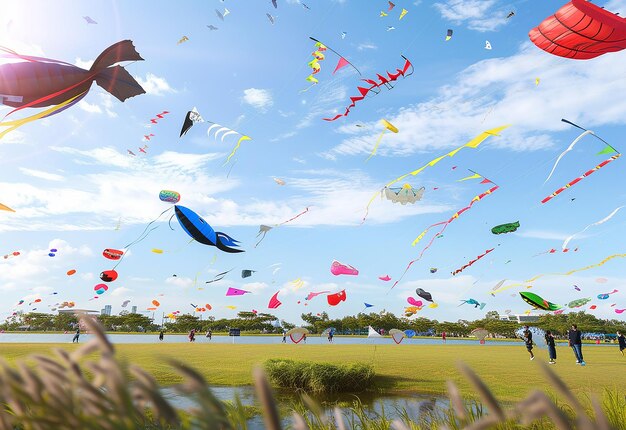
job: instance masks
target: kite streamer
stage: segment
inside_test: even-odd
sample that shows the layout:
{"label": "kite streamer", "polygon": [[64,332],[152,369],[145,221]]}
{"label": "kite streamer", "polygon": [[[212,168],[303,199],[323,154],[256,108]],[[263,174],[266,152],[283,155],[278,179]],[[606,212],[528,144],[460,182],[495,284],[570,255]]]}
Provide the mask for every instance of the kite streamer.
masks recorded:
{"label": "kite streamer", "polygon": [[558,195],[567,189],[571,187],[579,182],[583,179],[605,166],[611,162],[619,158],[623,154],[619,153],[612,156],[608,159],[602,162],[582,175],[574,179],[564,186],[558,189],[550,195],[544,198],[541,202],[543,204],[551,200]]}
{"label": "kite streamer", "polygon": [[424,247],[417,258],[409,262],[402,275],[398,280],[393,283],[392,289],[401,281],[413,264],[421,259],[427,249],[433,244],[434,240],[442,234],[446,230],[447,226],[460,216],[464,212],[470,209],[474,203],[491,194],[497,190],[500,187],[496,185],[495,186],[476,196],[472,199],[469,205],[456,212],[450,219],[434,224],[430,226],[416,238],[412,244],[413,246],[419,242],[431,228],[439,225],[443,225],[443,228],[436,233],[431,239],[429,243]]}
{"label": "kite streamer", "polygon": [[522,282],[505,286],[493,291],[492,294],[501,292],[517,286],[523,286],[528,284],[542,277],[547,276],[568,276],[575,273],[588,270],[594,268],[602,266],[606,263],[613,259],[618,258],[622,258],[626,257],[626,254],[614,254],[604,259],[596,264],[586,266],[578,269],[574,269],[567,272],[561,273],[549,273],[536,275],[536,276]]}
{"label": "kite streamer", "polygon": [[474,264],[474,263],[482,258],[495,249],[496,248],[492,248],[488,250],[487,250],[482,254],[478,256],[474,259],[470,261],[466,264],[462,266],[458,269],[452,272],[453,276],[461,272],[466,268]]}
{"label": "kite streamer", "polygon": [[562,245],[562,249],[564,253],[567,248],[567,246],[572,239],[576,236],[583,233],[590,228],[594,226],[600,225],[610,220],[620,209],[624,207],[625,206],[620,206],[614,210],[606,217],[601,220],[594,223],[590,224],[587,226],[582,230],[566,238]]}
{"label": "kite streamer", "polygon": [[544,180],[544,185],[550,179],[554,172],[560,161],[568,152],[572,151],[577,143],[584,137],[589,134],[594,134],[594,132],[590,130],[587,130],[582,133],[571,143],[567,149],[560,154],[555,163],[549,175],[545,181]]}
{"label": "kite streamer", "polygon": [[[383,188],[391,186],[403,180],[409,176],[415,176],[417,175],[427,168],[433,166],[442,160],[447,157],[452,157],[464,148],[476,148],[486,139],[491,136],[499,136],[499,132],[509,127],[509,125],[503,126],[488,130],[483,132],[465,144],[447,153],[432,160],[423,166],[413,171],[403,175],[387,183]],[[369,211],[369,207],[377,197],[379,193],[377,191],[369,201],[366,207],[366,213],[362,221],[364,223]]]}
{"label": "kite streamer", "polygon": [[[413,74],[413,67],[411,62],[406,57],[402,56],[405,61],[405,63],[402,69],[396,69],[396,74],[387,72],[387,78],[386,78],[379,74],[377,75],[378,81],[370,79],[364,79],[364,81],[371,85],[367,88],[361,87],[356,88],[360,92],[360,96],[350,97],[351,103],[345,110],[344,114],[338,114],[332,118],[324,118],[325,121],[334,121],[342,117],[347,116],[352,108],[355,107],[357,101],[363,100],[369,92],[379,88],[384,85],[389,89],[394,87],[390,84],[397,80],[400,76],[405,77],[409,76]],[[408,72],[410,68],[411,72]]]}

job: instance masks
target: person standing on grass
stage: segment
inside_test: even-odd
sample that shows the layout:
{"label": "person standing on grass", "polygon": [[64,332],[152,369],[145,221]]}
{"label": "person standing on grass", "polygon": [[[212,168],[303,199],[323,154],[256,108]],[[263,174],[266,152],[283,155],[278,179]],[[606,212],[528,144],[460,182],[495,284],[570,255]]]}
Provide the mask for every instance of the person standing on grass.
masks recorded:
{"label": "person standing on grass", "polygon": [[620,352],[624,357],[624,351],[626,348],[626,338],[623,333],[622,333],[619,331],[617,331],[617,339],[619,346]]}
{"label": "person standing on grass", "polygon": [[282,343],[286,343],[286,332],[283,332]]}
{"label": "person standing on grass", "polygon": [[77,328],[77,329],[73,338],[72,343],[79,343],[80,332],[80,328]]}
{"label": "person standing on grass", "polygon": [[583,357],[582,350],[582,333],[578,329],[576,324],[572,324],[571,328],[568,333],[569,339],[569,345],[573,350],[577,360],[576,363],[584,367],[586,364]]}
{"label": "person standing on grass", "polygon": [[163,341],[164,339],[164,332],[162,329],[159,334],[159,341]]}
{"label": "person standing on grass", "polygon": [[533,348],[532,332],[529,330],[529,326],[524,326],[525,329],[523,333],[524,340],[526,348],[530,355],[530,358],[531,362],[535,358],[532,350]]}
{"label": "person standing on grass", "polygon": [[188,335],[189,341],[191,342],[195,342],[195,329],[191,329],[191,330]]}
{"label": "person standing on grass", "polygon": [[548,347],[549,357],[550,359],[549,364],[556,364],[556,356],[557,358],[556,351],[555,340],[554,335],[550,332],[552,331],[548,330],[545,335],[545,339]]}
{"label": "person standing on grass", "polygon": [[444,330],[442,333],[442,340],[445,345],[446,342],[446,333]]}
{"label": "person standing on grass", "polygon": [[212,331],[209,329],[206,334],[206,339],[207,337],[210,341],[212,338]]}

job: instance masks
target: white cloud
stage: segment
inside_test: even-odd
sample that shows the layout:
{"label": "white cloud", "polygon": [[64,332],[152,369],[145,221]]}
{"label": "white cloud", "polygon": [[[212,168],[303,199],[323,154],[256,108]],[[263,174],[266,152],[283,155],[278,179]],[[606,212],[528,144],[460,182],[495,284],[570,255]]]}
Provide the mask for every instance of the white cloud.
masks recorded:
{"label": "white cloud", "polygon": [[0,140],[0,145],[3,144],[20,144],[25,142],[25,135],[22,131],[18,130],[14,130],[4,136]]}
{"label": "white cloud", "polygon": [[257,109],[264,110],[269,107],[273,105],[272,95],[269,90],[263,89],[249,88],[244,91],[243,101],[248,104]]}
{"label": "white cloud", "polygon": [[129,288],[125,287],[118,287],[113,290],[110,294],[112,296],[117,297],[121,296],[123,297],[127,297],[131,292],[132,294],[133,290]]}
{"label": "white cloud", "polygon": [[357,50],[359,51],[370,50],[374,50],[378,49],[378,46],[371,43],[362,43],[357,46]]}
{"label": "white cloud", "polygon": [[159,77],[149,72],[144,80],[141,76],[135,76],[135,78],[139,83],[143,87],[147,94],[160,96],[169,93],[175,92],[175,91],[164,78]]}
{"label": "white cloud", "polygon": [[89,70],[92,66],[94,62],[94,60],[83,60],[79,57],[78,56],[75,60],[74,64],[78,67],[83,68],[81,69]]}
{"label": "white cloud", "polygon": [[[626,56],[621,53],[611,54],[589,61],[567,61],[547,54],[528,42],[513,56],[480,61],[462,71],[452,84],[441,87],[436,96],[427,101],[400,109],[395,115],[388,115],[387,119],[401,131],[396,134],[386,133],[378,151],[378,156],[406,156],[415,153],[459,146],[482,131],[505,124],[513,124],[498,137],[489,139],[487,145],[521,151],[529,151],[549,148],[554,144],[548,133],[568,129],[561,117],[592,127],[602,125],[626,123],[626,99],[616,95],[626,93],[626,80],[622,77],[626,66]],[[325,154],[329,156],[367,154],[382,130],[380,123],[369,123],[355,135],[354,131],[347,133],[345,127],[338,130],[352,136]],[[535,86],[535,77],[541,77],[540,85]],[[571,91],[575,88],[586,88],[586,92]]]}
{"label": "white cloud", "polygon": [[63,181],[64,177],[61,175],[51,173],[38,170],[20,167],[19,169],[23,174],[34,177],[46,180],[53,181]]}
{"label": "white cloud", "polygon": [[619,13],[622,17],[626,16],[626,5],[623,0],[610,0],[603,8],[614,13]]}
{"label": "white cloud", "polygon": [[167,278],[165,282],[169,285],[173,285],[173,286],[185,288],[190,287],[196,284],[196,281],[193,279],[185,277],[181,277],[175,276],[177,277],[171,277]]}
{"label": "white cloud", "polygon": [[78,104],[79,107],[83,110],[89,113],[102,113],[102,109],[98,105],[89,103],[84,100],[81,100]]}
{"label": "white cloud", "polygon": [[506,24],[508,11],[497,7],[497,0],[447,0],[442,3],[435,3],[434,6],[440,13],[443,18],[451,21],[457,25],[467,23],[468,28],[474,30],[482,32],[493,31]]}

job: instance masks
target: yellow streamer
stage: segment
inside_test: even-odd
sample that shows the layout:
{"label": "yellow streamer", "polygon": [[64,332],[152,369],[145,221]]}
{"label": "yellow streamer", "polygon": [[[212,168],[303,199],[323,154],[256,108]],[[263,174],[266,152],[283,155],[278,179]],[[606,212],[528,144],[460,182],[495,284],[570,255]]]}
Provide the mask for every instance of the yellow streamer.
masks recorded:
{"label": "yellow streamer", "polygon": [[223,164],[226,165],[234,155],[239,148],[242,141],[248,140],[252,140],[251,138],[245,135],[243,135],[238,141],[236,145],[229,156],[228,155],[226,162]]}

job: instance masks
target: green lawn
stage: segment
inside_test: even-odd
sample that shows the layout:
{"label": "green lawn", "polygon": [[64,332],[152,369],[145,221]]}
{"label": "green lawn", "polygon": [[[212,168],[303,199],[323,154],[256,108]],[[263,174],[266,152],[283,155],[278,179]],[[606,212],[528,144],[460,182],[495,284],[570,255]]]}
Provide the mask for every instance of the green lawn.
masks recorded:
{"label": "green lawn", "polygon": [[[177,359],[197,369],[214,385],[250,385],[252,368],[270,358],[285,358],[338,363],[365,362],[374,364],[377,376],[376,383],[379,390],[390,393],[406,391],[437,394],[444,394],[446,380],[451,379],[459,383],[464,393],[470,393],[467,385],[457,371],[456,364],[460,359],[470,365],[501,400],[508,401],[523,399],[533,388],[542,388],[551,391],[536,363],[540,360],[547,361],[547,350],[535,349],[537,357],[532,363],[524,346],[454,345],[297,345],[289,344],[263,345],[199,344],[128,344],[115,345],[119,357],[126,362],[141,366],[155,376],[160,384],[169,385],[180,380],[167,364],[167,359]],[[585,345],[583,351],[587,364],[586,368],[576,365],[573,353],[567,346],[557,346],[558,364],[550,367],[579,395],[592,392],[601,393],[604,388],[625,390],[626,358],[621,356],[617,347]],[[72,350],[74,345],[28,344],[0,344],[0,354],[10,363],[33,354],[47,354],[54,346]]]}

